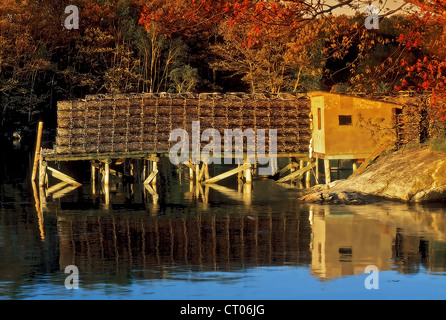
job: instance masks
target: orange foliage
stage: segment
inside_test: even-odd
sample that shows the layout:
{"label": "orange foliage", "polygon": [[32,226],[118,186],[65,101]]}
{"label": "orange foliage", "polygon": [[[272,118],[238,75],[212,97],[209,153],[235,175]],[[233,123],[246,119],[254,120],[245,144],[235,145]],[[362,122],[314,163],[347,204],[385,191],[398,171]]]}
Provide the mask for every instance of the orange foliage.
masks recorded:
{"label": "orange foliage", "polygon": [[407,89],[419,91],[427,91],[432,93],[431,106],[432,111],[432,116],[437,119],[446,120],[446,31],[446,0],[405,0],[408,2],[418,5],[422,13],[412,17],[412,29],[405,32],[400,35],[398,40],[404,47],[404,49],[410,52],[421,52],[422,56],[413,63],[401,59],[401,66],[405,68],[405,76],[400,85],[394,88],[397,90]]}

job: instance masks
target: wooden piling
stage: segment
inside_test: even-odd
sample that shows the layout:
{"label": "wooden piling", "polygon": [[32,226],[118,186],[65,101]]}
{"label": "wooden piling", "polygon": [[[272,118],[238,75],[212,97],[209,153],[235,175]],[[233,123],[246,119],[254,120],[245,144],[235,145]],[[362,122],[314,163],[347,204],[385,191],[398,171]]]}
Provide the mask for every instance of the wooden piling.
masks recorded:
{"label": "wooden piling", "polygon": [[158,171],[157,166],[157,160],[154,160],[152,163],[152,165],[153,171],[152,171],[154,174],[153,178],[151,182],[152,185],[156,185],[157,179],[157,175]]}
{"label": "wooden piling", "polygon": [[40,158],[39,163],[40,163],[39,168],[39,187],[43,187],[45,183],[46,179],[47,169],[47,163],[45,160],[44,162],[41,156],[38,158]]}
{"label": "wooden piling", "polygon": [[197,186],[200,182],[201,178],[200,170],[200,166],[199,164],[195,164],[196,181]]}
{"label": "wooden piling", "polygon": [[35,181],[32,181],[33,195],[34,196],[36,212],[37,212],[38,222],[41,240],[45,240],[44,223],[44,219],[43,212],[40,201],[39,194],[37,190],[37,185],[36,187]]}
{"label": "wooden piling", "polygon": [[356,172],[357,168],[357,162],[354,158],[352,166],[353,172],[354,174]]}
{"label": "wooden piling", "polygon": [[193,181],[194,177],[195,166],[192,164],[192,160],[187,161],[183,163],[189,168],[189,179]]}
{"label": "wooden piling", "polygon": [[248,165],[244,172],[245,176],[245,182],[249,184],[252,182],[252,173],[251,164],[249,163],[244,163]]}
{"label": "wooden piling", "polygon": [[[289,158],[290,162],[288,166],[289,166],[290,173],[294,173],[292,172],[296,171],[297,164],[295,160],[291,157]],[[280,172],[279,176],[281,174]]]}
{"label": "wooden piling", "polygon": [[107,187],[109,186],[110,178],[110,164],[108,160],[106,160],[104,166],[104,186]]}
{"label": "wooden piling", "polygon": [[[311,184],[311,172],[312,171],[308,170],[305,175],[306,187],[309,188]],[[311,161],[308,161],[306,166],[311,165]]]}
{"label": "wooden piling", "polygon": [[129,163],[130,171],[130,177],[134,178],[134,162],[131,158],[130,160],[130,165]]}
{"label": "wooden piling", "polygon": [[324,159],[324,163],[325,177],[325,184],[327,185],[331,183],[331,178],[330,173],[331,175],[330,166],[330,160],[328,159]]}
{"label": "wooden piling", "polygon": [[105,186],[104,184],[104,189],[105,203],[107,210],[110,203],[110,188],[108,184],[106,184]]}
{"label": "wooden piling", "polygon": [[243,186],[243,200],[244,204],[248,206],[251,205],[252,197],[252,184],[250,183],[245,183]]}
{"label": "wooden piling", "polygon": [[191,167],[189,167],[189,176],[190,180],[193,180],[194,178],[194,169]]}
{"label": "wooden piling", "polygon": [[91,166],[91,180],[94,185],[96,178],[96,168],[92,163]]}
{"label": "wooden piling", "polygon": [[35,155],[34,160],[32,173],[31,180],[34,181],[35,181],[37,172],[37,166],[39,162],[40,159],[41,143],[43,128],[43,122],[39,122],[38,126],[38,130],[37,134],[36,143]]}
{"label": "wooden piling", "polygon": [[93,161],[91,164],[91,178],[92,194],[95,195],[96,195],[96,168],[93,164]]}
{"label": "wooden piling", "polygon": [[[203,163],[201,169],[199,169],[199,172],[197,180],[197,184],[202,182],[206,175],[207,165],[206,163]],[[207,176],[209,177],[208,173]]]}
{"label": "wooden piling", "polygon": [[152,155],[151,157],[147,159],[151,165],[152,171],[144,182],[144,184],[148,184],[151,183],[152,185],[156,185],[156,178],[158,171],[157,162],[159,161],[159,157],[155,155]]}

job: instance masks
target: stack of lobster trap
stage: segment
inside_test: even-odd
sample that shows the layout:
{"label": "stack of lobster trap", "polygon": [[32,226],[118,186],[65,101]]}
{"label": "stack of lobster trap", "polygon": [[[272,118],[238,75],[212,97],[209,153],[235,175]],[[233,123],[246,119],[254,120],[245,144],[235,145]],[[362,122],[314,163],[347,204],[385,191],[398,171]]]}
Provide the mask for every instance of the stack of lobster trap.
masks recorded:
{"label": "stack of lobster trap", "polygon": [[[85,99],[70,101],[62,101],[58,103],[57,120],[58,118],[55,153],[61,155],[78,154],[144,152],[148,151],[161,153],[169,151],[174,142],[170,141],[170,133],[175,129],[184,129],[192,136],[192,123],[199,120],[201,133],[207,129],[215,129],[223,136],[225,129],[252,129],[256,134],[259,129],[269,130],[273,129],[277,130],[277,153],[307,152],[311,135],[309,115],[310,109],[309,99],[302,94],[249,94],[241,93],[219,94],[178,94],[159,93],[157,94],[87,95]],[[267,133],[264,141],[267,152],[269,147],[269,137]]]}

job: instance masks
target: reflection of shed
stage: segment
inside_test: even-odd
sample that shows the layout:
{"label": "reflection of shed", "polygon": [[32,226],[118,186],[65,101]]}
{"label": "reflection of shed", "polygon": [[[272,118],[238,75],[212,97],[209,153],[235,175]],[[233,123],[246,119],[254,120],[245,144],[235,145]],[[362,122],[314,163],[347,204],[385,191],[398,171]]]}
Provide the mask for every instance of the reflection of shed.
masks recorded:
{"label": "reflection of shed", "polygon": [[325,92],[310,92],[309,96],[311,100],[312,126],[312,149],[314,157],[324,159],[326,170],[326,182],[330,183],[329,170],[329,160],[334,159],[345,159],[358,160],[370,157],[381,147],[397,143],[397,133],[396,129],[397,117],[403,107],[396,104],[344,95]]}

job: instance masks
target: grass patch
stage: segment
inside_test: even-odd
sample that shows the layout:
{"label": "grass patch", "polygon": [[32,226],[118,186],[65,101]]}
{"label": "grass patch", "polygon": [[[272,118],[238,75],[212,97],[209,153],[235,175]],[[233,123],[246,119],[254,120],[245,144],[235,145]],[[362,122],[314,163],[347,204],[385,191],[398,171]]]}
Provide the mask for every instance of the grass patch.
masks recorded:
{"label": "grass patch", "polygon": [[428,141],[427,144],[430,148],[431,150],[436,151],[446,152],[446,138],[436,138],[438,139],[433,139]]}

